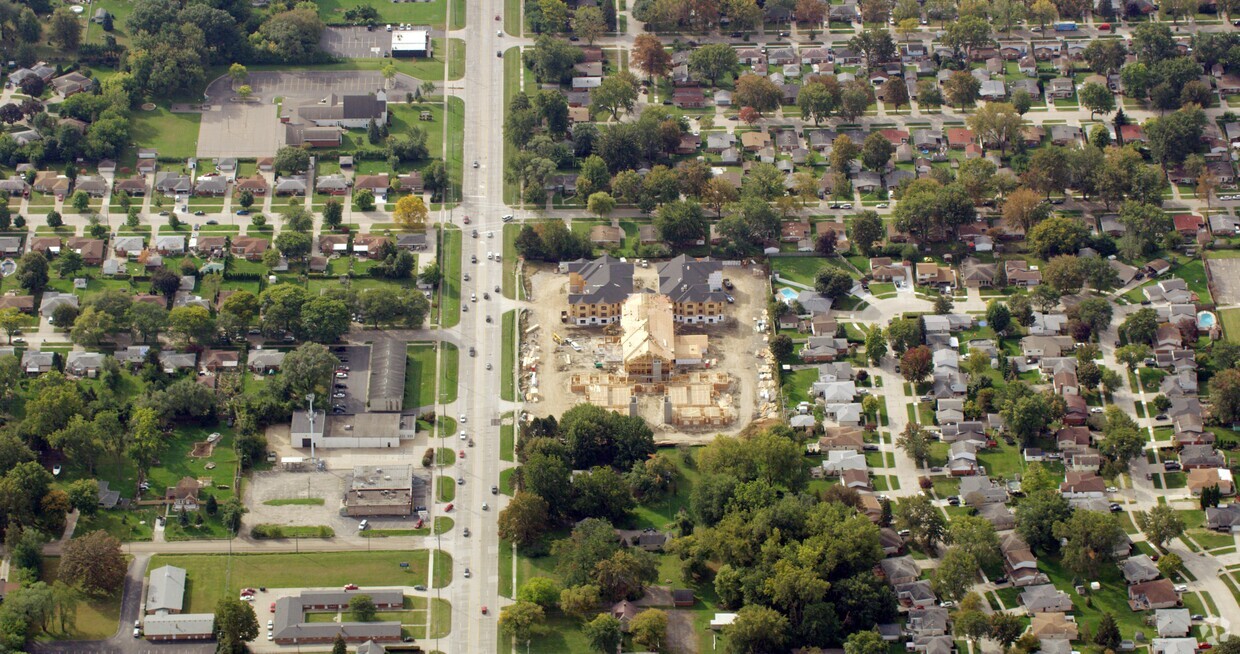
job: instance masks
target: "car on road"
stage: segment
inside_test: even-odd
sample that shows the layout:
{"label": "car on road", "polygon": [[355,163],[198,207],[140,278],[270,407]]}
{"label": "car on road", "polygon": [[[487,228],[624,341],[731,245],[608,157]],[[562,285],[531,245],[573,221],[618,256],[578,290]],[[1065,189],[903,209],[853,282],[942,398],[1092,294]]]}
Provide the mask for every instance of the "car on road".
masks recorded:
{"label": "car on road", "polygon": [[269,611],[270,613],[274,613],[276,609],[276,603],[272,602],[269,607]]}
{"label": "car on road", "polygon": [[475,264],[478,263],[478,260],[476,255],[471,255],[471,263]]}
{"label": "car on road", "polygon": [[471,578],[472,574],[469,568],[465,568],[464,571],[464,576],[466,579]]}
{"label": "car on road", "polygon": [[459,476],[457,480],[458,485],[464,485],[465,483],[465,479],[463,476]]}
{"label": "car on road", "polygon": [[498,486],[494,485],[491,487],[491,491],[493,495],[497,495],[499,491]]}
{"label": "car on road", "polygon": [[1172,461],[1164,463],[1164,469],[1167,471],[1177,471],[1181,470],[1181,464],[1178,462]]}
{"label": "car on road", "polygon": [[460,440],[464,441],[467,440],[467,432],[463,431],[460,434]]}
{"label": "car on road", "polygon": [[1117,503],[1110,503],[1109,508],[1110,512],[1115,513],[1123,511],[1122,506]]}
{"label": "car on road", "polygon": [[1188,592],[1188,587],[1184,584],[1174,584],[1174,590],[1178,593],[1183,593]]}
{"label": "car on road", "polygon": [[476,351],[475,347],[471,346],[470,345],[469,352],[469,356],[473,357],[476,356]]}
{"label": "car on road", "polygon": [[880,203],[874,206],[877,208],[881,209],[885,209],[889,207],[889,203]]}
{"label": "car on road", "polygon": [[201,210],[197,210],[193,212],[193,215],[198,216],[204,216],[206,212]]}
{"label": "car on road", "polygon": [[473,168],[477,169],[478,167],[479,169],[479,164],[477,160],[474,160],[473,163]]}
{"label": "car on road", "polygon": [[427,587],[419,584],[413,587],[415,591],[421,592],[425,592],[427,589]]}
{"label": "car on road", "polygon": [[1120,490],[1116,487],[1112,486],[1106,488],[1106,492],[1111,493],[1116,493]]}
{"label": "car on road", "polygon": [[960,506],[960,498],[957,496],[952,496],[947,499],[947,503],[952,506]]}
{"label": "car on road", "polygon": [[484,616],[488,614],[488,607],[484,605],[481,608],[481,612]]}
{"label": "car on road", "polygon": [[501,50],[497,50],[496,53],[497,58],[501,58],[503,57],[503,53]]}
{"label": "car on road", "polygon": [[467,422],[467,418],[466,414],[463,413],[459,415],[459,421],[461,424],[465,424]]}
{"label": "car on road", "polygon": [[514,218],[515,217],[511,214],[507,214],[509,215],[504,215],[502,218],[502,222],[507,223],[507,222],[511,222]]}
{"label": "car on road", "polygon": [[364,519],[359,522],[358,526],[358,530],[361,531],[368,529],[369,525],[368,520]]}
{"label": "car on road", "polygon": [[1194,614],[1190,617],[1194,621],[1201,621],[1205,620],[1205,616],[1201,614]]}
{"label": "car on road", "polygon": [[141,636],[141,631],[140,627],[136,626],[133,629],[133,637],[136,638],[140,638]]}
{"label": "car on road", "polygon": [[241,216],[246,216],[250,214],[251,213],[247,210],[243,209],[236,211],[236,215]]}
{"label": "car on road", "polygon": [[471,534],[471,530],[467,527],[463,529],[463,536],[468,538]]}
{"label": "car on road", "polygon": [[343,590],[357,590],[359,589],[358,585],[357,585],[353,583],[350,583],[343,586]]}

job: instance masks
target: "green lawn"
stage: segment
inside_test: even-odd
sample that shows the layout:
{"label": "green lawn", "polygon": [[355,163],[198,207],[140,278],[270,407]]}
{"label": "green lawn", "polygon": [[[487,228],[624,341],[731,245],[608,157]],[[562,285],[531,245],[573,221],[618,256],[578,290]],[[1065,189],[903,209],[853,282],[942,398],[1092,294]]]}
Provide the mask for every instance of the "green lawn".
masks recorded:
{"label": "green lawn", "polygon": [[772,270],[782,278],[788,280],[813,288],[817,274],[826,264],[826,259],[819,257],[776,257],[771,259]]}
{"label": "green lawn", "polygon": [[1229,534],[1224,534],[1204,529],[1190,529],[1187,533],[1188,536],[1202,547],[1208,550],[1235,545],[1235,537]]}
{"label": "green lawn", "polygon": [[[677,513],[682,509],[688,510],[691,493],[700,476],[700,472],[694,467],[687,465],[680,451],[673,448],[662,448],[659,452],[672,460],[677,465],[677,473],[671,487],[672,491],[660,499],[639,504],[633,512],[634,522],[633,528],[641,529],[650,528],[666,530],[674,523]],[[688,450],[689,456],[693,456],[694,450]]]}
{"label": "green lawn", "polygon": [[161,104],[151,111],[138,110],[131,113],[131,138],[137,147],[157,148],[160,157],[184,159],[197,156],[197,142],[201,115],[197,113],[171,113],[166,106]]}
{"label": "green lawn", "polygon": [[406,367],[404,399],[403,406],[408,409],[416,407],[429,407],[435,403],[435,346],[431,343],[416,343],[408,345],[408,355]]}
{"label": "green lawn", "polygon": [[1064,567],[1058,557],[1044,556],[1039,558],[1039,568],[1048,575],[1055,586],[1069,595],[1073,602],[1078,625],[1088,626],[1091,632],[1096,630],[1103,612],[1111,612],[1116,618],[1123,639],[1132,639],[1136,631],[1148,632],[1148,628],[1142,622],[1142,614],[1133,612],[1127,604],[1127,586],[1117,567],[1112,565],[1103,565],[1098,575],[1089,579],[1101,583],[1101,591],[1090,592],[1090,603],[1087,607],[1087,600],[1075,592],[1074,583],[1075,575]]}
{"label": "green lawn", "polygon": [[[284,554],[186,555],[155,555],[148,566],[153,569],[165,565],[173,565],[187,569],[185,612],[211,612],[220,598],[235,597],[241,588],[263,586],[274,588],[330,587],[353,583],[363,586],[428,585],[429,549],[408,551],[367,551]],[[451,554],[441,551],[436,554],[433,587],[444,588],[451,579],[453,565]],[[409,563],[409,568],[400,568],[402,562]]]}
{"label": "green lawn", "polygon": [[457,484],[456,480],[450,477],[442,475],[436,478],[437,494],[437,498],[439,502],[453,502],[455,498],[455,493]]}
{"label": "green lawn", "polygon": [[443,327],[452,327],[457,325],[460,319],[462,248],[462,235],[460,230],[455,228],[445,228],[442,239],[443,247],[439,262],[445,283],[440,291],[439,324]]}
{"label": "green lawn", "polygon": [[515,393],[514,382],[516,354],[513,343],[516,326],[516,317],[515,310],[511,310],[504,313],[502,317],[502,325],[501,376],[501,399],[505,401],[513,401]]}
{"label": "green lawn", "polygon": [[818,372],[814,367],[788,372],[783,374],[782,388],[785,398],[785,404],[790,407],[795,407],[801,402],[806,402],[810,401],[809,391],[818,378]]}
{"label": "green lawn", "polygon": [[450,403],[456,401],[458,395],[460,352],[456,345],[448,342],[441,342],[441,360],[439,368],[440,403]]}
{"label": "green lawn", "polygon": [[[109,638],[118,631],[120,618],[121,593],[116,591],[113,595],[101,598],[89,596],[77,605],[75,619],[71,624],[67,624],[65,631],[61,632],[59,620],[55,619],[48,620],[48,638],[55,640],[100,640]],[[59,557],[45,557],[40,572],[39,580],[51,585],[57,578],[59,561]]]}
{"label": "green lawn", "polygon": [[515,461],[515,426],[512,424],[503,424],[500,428],[500,443],[501,449],[500,454],[501,460],[510,461]]}
{"label": "green lawn", "polygon": [[510,299],[517,299],[518,287],[516,276],[516,268],[517,254],[515,244],[515,239],[521,228],[519,224],[509,223],[503,226],[502,234],[503,238],[502,285],[502,292],[504,297]]}
{"label": "green lawn", "polygon": [[1221,321],[1225,338],[1229,341],[1235,343],[1240,343],[1240,308],[1235,308],[1221,310],[1217,312]]}
{"label": "green lawn", "polygon": [[264,501],[263,504],[270,506],[287,506],[291,505],[298,506],[323,506],[325,502],[323,498],[291,498],[289,499],[276,499]]}
{"label": "green lawn", "polygon": [[[433,0],[429,2],[403,3],[374,3],[363,0],[322,0],[317,3],[321,19],[328,24],[345,24],[344,12],[352,7],[365,6],[374,7],[378,12],[380,23],[409,23],[421,25],[429,25],[441,31],[447,23],[448,0]],[[462,29],[465,25],[465,0],[453,0],[452,11],[451,29]]]}

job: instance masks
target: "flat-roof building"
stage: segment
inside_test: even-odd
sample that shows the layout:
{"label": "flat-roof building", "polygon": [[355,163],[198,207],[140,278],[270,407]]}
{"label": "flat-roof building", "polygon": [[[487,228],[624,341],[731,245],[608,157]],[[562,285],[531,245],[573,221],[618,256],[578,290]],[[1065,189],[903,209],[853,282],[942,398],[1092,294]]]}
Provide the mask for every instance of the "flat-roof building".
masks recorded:
{"label": "flat-roof building", "polygon": [[414,505],[425,504],[428,485],[427,481],[414,475],[412,466],[406,465],[385,466],[380,467],[372,466],[356,466],[353,470],[353,476],[345,498],[346,514],[354,517],[377,516],[407,516],[412,514]]}
{"label": "flat-roof building", "polygon": [[406,57],[427,58],[433,56],[433,42],[429,27],[419,26],[415,27],[411,26],[406,28],[393,29],[391,51],[392,57]]}

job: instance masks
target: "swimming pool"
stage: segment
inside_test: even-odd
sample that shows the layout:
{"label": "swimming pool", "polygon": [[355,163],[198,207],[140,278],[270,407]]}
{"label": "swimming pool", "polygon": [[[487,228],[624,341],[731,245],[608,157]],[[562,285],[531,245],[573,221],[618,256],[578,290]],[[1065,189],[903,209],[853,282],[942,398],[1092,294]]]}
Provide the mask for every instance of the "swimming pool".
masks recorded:
{"label": "swimming pool", "polygon": [[794,290],[790,288],[785,287],[778,290],[778,294],[781,300],[786,303],[790,303],[798,298],[799,294]]}
{"label": "swimming pool", "polygon": [[1212,312],[1202,311],[1197,314],[1197,324],[1199,329],[1209,330],[1214,327],[1217,321],[1216,317]]}

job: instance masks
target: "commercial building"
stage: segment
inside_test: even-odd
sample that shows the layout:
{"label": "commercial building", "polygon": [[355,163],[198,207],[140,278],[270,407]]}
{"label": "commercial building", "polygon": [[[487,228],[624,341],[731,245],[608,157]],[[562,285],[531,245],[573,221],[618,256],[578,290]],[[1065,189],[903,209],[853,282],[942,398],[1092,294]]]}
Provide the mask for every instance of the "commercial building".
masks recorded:
{"label": "commercial building", "polygon": [[313,421],[306,410],[298,410],[293,413],[290,433],[292,446],[300,448],[383,448],[398,447],[400,438],[400,413],[368,413],[327,417],[325,412],[316,409]]}
{"label": "commercial building", "polygon": [[214,637],[214,614],[163,614],[147,616],[143,622],[143,632],[147,640],[156,641],[209,640]]}
{"label": "commercial building", "polygon": [[345,498],[346,514],[355,517],[378,516],[407,516],[412,514],[414,505],[424,505],[429,485],[427,480],[415,476],[411,465],[396,465],[379,467],[371,466],[356,466],[353,470],[353,476]]}
{"label": "commercial building", "polygon": [[401,623],[396,621],[374,622],[307,622],[305,613],[316,611],[339,611],[347,608],[351,598],[360,595],[369,596],[379,610],[403,608],[403,593],[399,590],[371,589],[338,591],[304,591],[300,595],[284,597],[276,601],[272,632],[274,642],[281,645],[300,644],[331,643],[338,633],[348,643],[383,642],[398,642],[401,638]]}
{"label": "commercial building", "polygon": [[433,56],[433,41],[429,27],[421,26],[408,26],[392,30],[392,38],[391,53],[393,57],[403,57],[428,58]]}
{"label": "commercial building", "polygon": [[184,605],[184,594],[186,586],[186,570],[168,564],[152,571],[149,576],[145,608],[147,615],[162,612],[177,614],[181,613]]}

